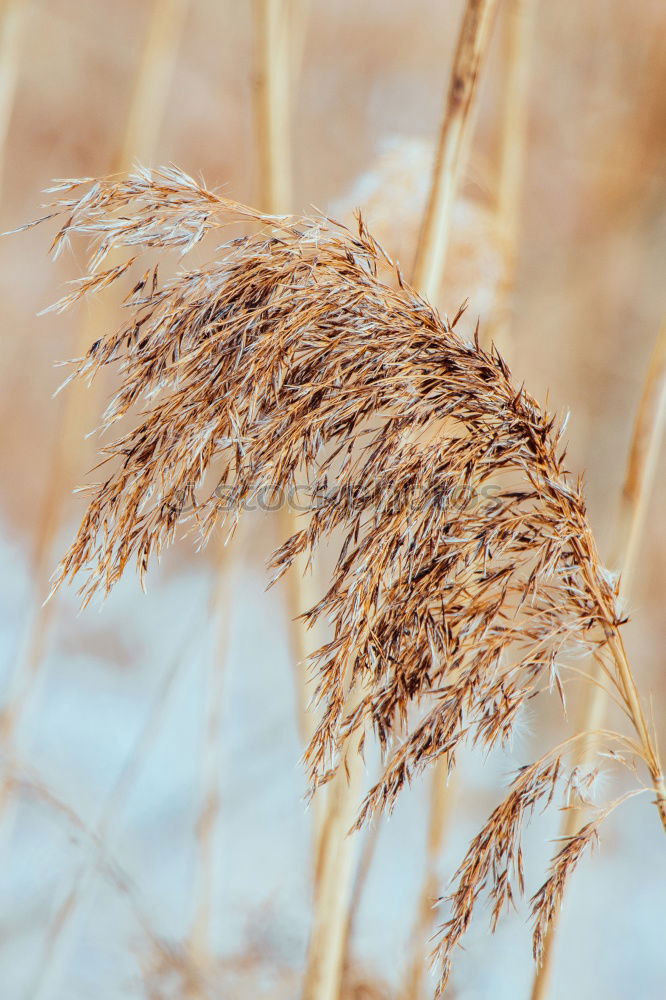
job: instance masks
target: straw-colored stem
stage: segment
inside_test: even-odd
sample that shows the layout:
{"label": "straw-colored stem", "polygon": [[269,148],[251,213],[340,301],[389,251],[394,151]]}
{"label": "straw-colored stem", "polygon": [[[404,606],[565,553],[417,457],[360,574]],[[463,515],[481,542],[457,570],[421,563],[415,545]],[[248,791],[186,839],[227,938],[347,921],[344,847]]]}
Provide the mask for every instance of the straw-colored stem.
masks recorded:
{"label": "straw-colored stem", "polygon": [[300,82],[306,46],[306,40],[310,16],[311,0],[288,0],[289,8],[289,68],[292,90],[296,89]]}
{"label": "straw-colored stem", "polygon": [[442,757],[435,765],[432,777],[426,853],[426,870],[420,897],[418,911],[412,935],[409,961],[401,995],[407,1000],[421,1000],[425,995],[427,980],[427,953],[436,917],[436,902],[441,893],[438,866],[443,844],[452,816],[452,808],[455,797],[449,778],[448,758]]}
{"label": "straw-colored stem", "polygon": [[338,1000],[341,988],[350,904],[352,898],[354,859],[357,843],[357,834],[349,832],[353,824],[361,795],[364,767],[357,740],[348,749],[343,764],[331,782],[328,797],[328,809],[322,834],[320,872],[316,890],[313,920],[304,981],[302,1000]]}
{"label": "straw-colored stem", "polygon": [[180,39],[191,0],[154,0],[153,12],[137,76],[122,143],[118,152],[116,170],[122,170],[134,161],[149,163],[155,152],[160,130],[167,108]]}
{"label": "straw-colored stem", "polygon": [[351,947],[361,903],[376,851],[382,824],[376,820],[366,831],[354,877],[348,911],[346,917],[342,959],[343,971],[343,981],[351,963]]}
{"label": "straw-colored stem", "polygon": [[[347,750],[344,761],[328,786],[318,790],[313,801],[314,815],[314,913],[307,958],[302,1000],[338,1000],[351,938],[354,906],[354,858],[357,848],[357,836],[350,833],[360,801],[364,767],[357,740]],[[356,693],[346,699],[345,711],[350,712],[357,706]]]}
{"label": "straw-colored stem", "polygon": [[640,541],[644,531],[648,504],[652,490],[666,422],[666,320],[660,329],[650,362],[635,422],[626,473],[621,494],[614,542],[611,557],[611,565],[621,568],[622,574],[621,585],[625,593],[630,588]]}
{"label": "straw-colored stem", "polygon": [[[483,60],[488,51],[493,20],[496,8],[496,0],[469,0],[465,8],[452,70],[428,199],[421,227],[412,282],[419,292],[429,298],[435,297],[442,282],[451,227],[452,213],[461,174],[468,155],[474,121],[478,79]],[[437,865],[451,812],[453,792],[447,785],[449,767],[445,758],[435,765],[432,777],[426,863],[426,869],[412,941],[411,953],[403,994],[411,1000],[421,997],[424,992],[427,944],[434,919],[434,901],[437,896]]]}
{"label": "straw-colored stem", "polygon": [[[302,746],[307,747],[314,736],[317,726],[317,714],[312,702],[314,687],[308,673],[308,658],[318,643],[312,640],[302,621],[296,620],[296,616],[316,603],[316,596],[310,584],[305,557],[299,554],[285,579],[285,593],[289,619],[289,647],[294,670],[297,724]],[[316,884],[321,865],[321,841],[326,812],[327,790],[322,788],[310,803],[310,811],[312,826],[312,868]],[[282,509],[280,518],[283,535],[288,536],[300,528],[291,512]]]}
{"label": "straw-colored stem", "polygon": [[257,60],[256,73],[256,100],[259,162],[260,206],[267,213],[278,214],[288,211],[291,205],[291,171],[289,105],[290,82],[289,71],[289,21],[287,0],[255,0]]}
{"label": "straw-colored stem", "polygon": [[[323,789],[316,795],[311,807],[313,830],[313,866],[315,890],[313,925],[308,955],[304,997],[308,1000],[335,1000],[339,989],[345,940],[346,916],[350,899],[353,842],[347,836],[356,805],[356,782],[350,777],[349,785],[340,774],[328,789]],[[255,0],[257,46],[256,99],[261,207],[276,215],[291,208],[290,91],[294,81],[290,73],[290,48],[298,39],[293,37],[294,14],[298,13],[302,49],[306,8],[295,10],[288,0]],[[286,592],[291,653],[294,660],[299,729],[304,745],[308,745],[315,731],[316,719],[310,707],[310,694],[305,665],[312,648],[307,633],[297,616],[316,602],[308,589],[304,561],[298,558],[287,577]],[[287,536],[300,528],[288,507],[280,511],[281,532]],[[350,776],[356,775],[361,762],[349,760]]]}
{"label": "straw-colored stem", "polygon": [[501,319],[492,332],[494,341],[500,346],[504,345],[511,320],[513,288],[514,284],[523,187],[530,91],[530,70],[536,0],[509,0],[504,9],[504,39],[503,78],[501,97],[498,162],[497,213],[503,240],[504,262],[503,288],[504,296]]}
{"label": "straw-colored stem", "polygon": [[[621,570],[621,595],[626,599],[629,593],[639,545],[645,525],[647,507],[652,490],[666,419],[666,321],[660,330],[650,363],[634,426],[625,479],[622,488],[612,548],[611,565]],[[592,734],[602,727],[609,697],[602,683],[603,677],[601,665],[596,662],[592,682],[585,686],[578,731]],[[557,924],[554,919],[545,938],[542,960],[533,983],[532,1000],[545,1000],[549,989]],[[583,809],[571,808],[565,815],[561,833],[564,838],[574,836],[584,820]],[[664,823],[666,797],[656,753],[651,774],[661,800],[660,815]],[[578,763],[583,767],[589,766],[593,752],[593,743],[591,737],[582,744]],[[633,698],[635,709],[643,720],[643,726],[636,726],[642,739],[646,736],[651,746],[651,740],[638,699]],[[624,676],[627,672],[624,649],[620,646],[617,653]]]}
{"label": "straw-colored stem", "polygon": [[4,173],[6,145],[14,102],[22,44],[22,39],[29,7],[28,0],[4,0],[0,4],[0,192],[1,194]]}
{"label": "straw-colored stem", "polygon": [[440,288],[450,234],[451,216],[471,124],[480,68],[489,46],[492,22],[498,0],[468,0],[463,17],[438,145],[426,209],[418,241],[412,284],[423,294],[432,300]]}
{"label": "straw-colored stem", "polygon": [[640,696],[626,651],[623,638],[616,626],[608,639],[608,645],[611,650],[619,680],[619,686],[624,698],[628,712],[640,741],[642,752],[651,778],[656,798],[655,802],[665,833],[666,831],[666,782],[655,743],[641,701]]}
{"label": "straw-colored stem", "polygon": [[507,236],[512,258],[515,254],[516,234],[521,214],[528,114],[530,91],[530,69],[536,0],[511,0],[505,7],[503,77],[502,97],[500,113],[501,123],[499,140],[497,210],[503,232]]}
{"label": "straw-colored stem", "polygon": [[[290,100],[293,87],[297,81],[303,56],[309,4],[306,0],[255,0],[256,48],[256,110],[260,189],[259,202],[264,211],[274,214],[284,213],[291,208],[291,149]],[[305,560],[298,556],[285,582],[285,589],[289,626],[290,653],[294,662],[297,711],[299,732],[304,746],[308,745],[316,729],[316,717],[310,707],[311,693],[306,671],[307,660],[312,648],[307,632],[298,616],[316,602],[307,582]],[[319,868],[320,841],[326,797],[322,793],[314,798],[311,809],[313,824],[313,863],[315,875]],[[279,513],[281,535],[288,537],[300,528],[292,511],[287,507],[282,507]]]}

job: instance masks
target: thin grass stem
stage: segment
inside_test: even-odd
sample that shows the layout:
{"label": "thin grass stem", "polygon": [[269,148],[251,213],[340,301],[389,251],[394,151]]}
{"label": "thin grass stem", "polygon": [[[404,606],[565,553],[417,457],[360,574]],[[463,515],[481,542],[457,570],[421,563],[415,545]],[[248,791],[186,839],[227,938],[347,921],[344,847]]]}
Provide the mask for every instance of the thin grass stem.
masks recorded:
{"label": "thin grass stem", "polygon": [[[461,174],[468,156],[474,122],[479,73],[488,51],[496,6],[494,2],[471,0],[466,5],[455,54],[427,203],[418,241],[413,277],[414,286],[426,297],[434,299],[442,282],[451,232],[452,214]],[[454,788],[450,786],[448,762],[446,756],[435,763],[432,776],[426,857],[426,870],[417,915],[404,990],[407,997],[416,1000],[424,995],[426,975],[426,952],[435,917],[434,901],[437,895],[437,868],[447,827],[450,819]]]}
{"label": "thin grass stem", "polygon": [[316,883],[313,922],[308,950],[302,996],[303,1000],[338,1000],[343,978],[348,922],[352,900],[354,863],[358,837],[356,833],[350,833],[356,816],[363,784],[364,766],[357,741],[349,746],[342,765],[331,782],[328,794],[328,806],[321,839],[319,876]]}
{"label": "thin grass stem", "polygon": [[[666,421],[666,321],[660,329],[650,362],[635,420],[625,476],[621,492],[611,553],[611,566],[621,571],[620,592],[625,601],[629,596],[634,568],[645,527],[647,508],[653,485]],[[608,708],[609,695],[602,682],[602,666],[597,660],[591,680],[583,689],[579,726],[580,732],[591,734],[601,728]],[[531,994],[532,1000],[545,1000],[550,990],[553,968],[554,947],[558,922],[554,919],[544,941],[542,961],[535,974]],[[560,835],[566,839],[574,836],[584,820],[584,809],[572,808],[566,812]],[[652,739],[631,679],[627,687],[632,694],[633,711],[643,720],[640,729],[641,739],[651,744]],[[655,762],[651,770],[658,798],[662,801],[660,813],[664,822],[664,788],[659,766],[654,753]],[[593,756],[593,741],[591,737],[582,743],[578,764],[583,768],[589,767]],[[627,672],[626,657],[622,643],[613,647],[613,653],[625,677]]]}
{"label": "thin grass stem", "polygon": [[434,300],[441,284],[451,229],[451,216],[464,158],[478,87],[479,72],[488,50],[492,24],[498,0],[469,0],[466,4],[449,86],[444,117],[440,133],[426,209],[418,240],[412,284],[428,299]]}
{"label": "thin grass stem", "polygon": [[29,0],[4,0],[0,5],[0,194],[3,186],[7,141],[13,108],[20,65],[23,38],[30,6]]}
{"label": "thin grass stem", "polygon": [[286,0],[254,0],[257,54],[256,69],[256,103],[259,159],[260,207],[269,214],[281,214],[288,211],[292,202],[289,99],[290,95],[289,46],[289,6]]}
{"label": "thin grass stem", "polygon": [[523,194],[527,141],[527,130],[531,90],[530,83],[534,28],[537,0],[510,0],[504,7],[504,40],[503,76],[501,96],[498,165],[497,203],[496,209],[502,235],[504,256],[503,299],[500,318],[491,334],[501,350],[506,344],[512,319],[513,296]]}

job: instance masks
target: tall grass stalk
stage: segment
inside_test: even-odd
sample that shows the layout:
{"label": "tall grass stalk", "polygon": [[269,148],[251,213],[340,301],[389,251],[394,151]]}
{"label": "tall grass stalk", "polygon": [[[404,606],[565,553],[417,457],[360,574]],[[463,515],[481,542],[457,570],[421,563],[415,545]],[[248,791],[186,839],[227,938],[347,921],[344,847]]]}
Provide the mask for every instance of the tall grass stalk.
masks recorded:
{"label": "tall grass stalk", "polygon": [[456,795],[451,783],[455,781],[455,776],[450,776],[446,761],[436,764],[431,781],[424,878],[419,898],[415,923],[412,931],[407,968],[403,982],[401,996],[406,1000],[420,1000],[426,995],[427,987],[428,954],[432,946],[432,937],[437,915],[437,902],[441,894],[439,867],[443,847],[450,824]]}
{"label": "tall grass stalk", "polygon": [[256,102],[258,137],[260,194],[259,202],[264,211],[274,215],[289,211],[292,202],[292,178],[289,105],[290,101],[291,82],[289,58],[290,46],[290,0],[254,0],[257,54],[256,67]]}
{"label": "tall grass stalk", "polygon": [[[496,4],[470,1],[465,8],[447,92],[446,104],[429,194],[421,227],[412,282],[425,297],[435,298],[442,282],[451,232],[453,208],[471,144],[479,76],[488,53]],[[432,777],[424,880],[419,902],[403,991],[408,1000],[418,1000],[424,995],[429,945],[435,918],[435,904],[438,894],[438,865],[452,810],[454,788],[449,786],[449,763],[445,755],[435,764]]]}
{"label": "tall grass stalk", "polygon": [[308,32],[311,14],[312,0],[287,0],[289,7],[289,62],[292,86],[292,95],[295,96],[301,81]]}
{"label": "tall grass stalk", "polygon": [[364,840],[360,849],[358,861],[355,872],[349,905],[347,913],[344,937],[342,962],[343,968],[343,985],[346,981],[346,977],[352,966],[352,944],[362,900],[376,851],[381,830],[381,824],[378,820],[366,830]]}
{"label": "tall grass stalk", "polygon": [[[610,566],[621,573],[620,590],[623,600],[628,601],[636,561],[645,529],[648,503],[651,495],[666,422],[666,320],[662,325],[653,350],[634,424],[625,477],[621,492],[611,552]],[[603,727],[609,699],[601,664],[597,662],[593,676],[594,683],[586,685],[583,692],[578,727],[579,732],[593,734]],[[557,923],[557,917],[551,925],[543,946],[542,962],[536,970],[531,994],[532,1000],[545,1000],[550,990]],[[566,841],[574,838],[585,821],[585,809],[573,806],[565,812],[560,837]],[[578,764],[584,771],[591,766],[595,745],[591,738],[582,744]]]}
{"label": "tall grass stalk", "polygon": [[[294,89],[297,85],[303,58],[309,6],[304,0],[254,0],[256,35],[256,112],[259,172],[259,203],[266,213],[277,215],[290,211],[292,198],[291,105]],[[285,581],[285,586],[290,652],[294,667],[298,733],[307,747],[316,729],[316,718],[310,706],[311,692],[305,667],[313,645],[299,616],[311,603],[308,584],[309,578],[305,560],[299,559]],[[320,837],[323,820],[323,799],[312,802],[313,840],[313,869],[317,873]],[[293,512],[283,505],[277,515],[282,534],[287,538],[300,526]]]}
{"label": "tall grass stalk", "polygon": [[123,139],[116,158],[117,170],[123,169],[137,160],[150,163],[157,147],[160,130],[168,108],[172,83],[185,22],[192,0],[153,0],[153,8],[130,103]]}
{"label": "tall grass stalk", "polygon": [[534,28],[537,0],[508,0],[503,9],[503,28],[504,54],[502,64],[503,79],[501,92],[497,200],[497,212],[503,237],[504,261],[504,296],[503,311],[492,333],[493,338],[502,350],[509,335],[513,305],[513,293],[523,194],[529,108],[531,91],[530,82]]}
{"label": "tall grass stalk", "polygon": [[[315,886],[314,911],[303,986],[302,1000],[338,1000],[342,984],[352,899],[357,836],[350,832],[355,820],[363,788],[364,766],[357,740],[349,745],[343,761],[328,790],[327,806],[319,850],[319,870]],[[352,702],[346,700],[347,710],[353,710]]]}
{"label": "tall grass stalk", "polygon": [[0,197],[3,186],[7,140],[13,107],[20,64],[23,39],[31,4],[30,0],[0,0]]}
{"label": "tall grass stalk", "polygon": [[434,300],[440,288],[451,228],[451,215],[472,121],[480,69],[488,49],[497,0],[467,0],[455,55],[453,68],[447,94],[444,118],[441,126],[429,195],[418,242],[413,275],[413,284],[427,299]]}

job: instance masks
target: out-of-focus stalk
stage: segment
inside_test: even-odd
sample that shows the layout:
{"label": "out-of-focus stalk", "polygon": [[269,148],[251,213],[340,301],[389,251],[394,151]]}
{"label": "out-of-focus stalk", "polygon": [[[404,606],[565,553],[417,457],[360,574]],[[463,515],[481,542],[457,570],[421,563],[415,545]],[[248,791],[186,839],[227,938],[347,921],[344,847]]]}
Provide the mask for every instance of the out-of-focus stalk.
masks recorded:
{"label": "out-of-focus stalk", "polygon": [[432,178],[426,208],[418,242],[412,283],[425,296],[433,300],[441,285],[451,228],[451,216],[471,127],[480,69],[488,51],[493,19],[498,0],[469,0],[466,4],[447,95],[444,117],[440,132]]}
{"label": "out-of-focus stalk", "polygon": [[289,51],[289,5],[286,0],[255,0],[256,43],[257,51],[256,80],[256,104],[258,139],[260,192],[259,203],[263,210],[273,215],[288,212],[292,200],[289,98],[290,94]]}
{"label": "out-of-focus stalk", "polygon": [[28,0],[1,0],[0,5],[0,193],[2,192],[7,138],[13,108],[21,54],[23,36],[30,4]]}
{"label": "out-of-focus stalk", "polygon": [[114,170],[126,169],[134,160],[148,165],[153,158],[168,104],[180,41],[191,0],[154,0],[153,12],[137,75],[122,142],[117,155]]}
{"label": "out-of-focus stalk", "polygon": [[[479,73],[489,50],[491,31],[497,4],[494,0],[469,0],[465,8],[448,88],[444,118],[441,128],[430,190],[420,233],[412,282],[419,292],[432,299],[436,296],[442,282],[451,230],[453,209],[461,175],[468,156],[474,122]],[[425,989],[428,943],[433,927],[438,882],[437,867],[450,816],[453,790],[447,786],[449,762],[444,758],[435,764],[432,779],[426,855],[426,866],[404,989],[409,1000],[419,1000]]]}
{"label": "out-of-focus stalk", "polygon": [[455,796],[452,788],[447,783],[448,769],[445,761],[436,764],[432,780],[426,851],[425,874],[420,896],[418,912],[411,939],[410,957],[404,982],[402,996],[407,1000],[418,1000],[425,996],[427,981],[427,952],[435,921],[436,903],[440,893],[440,884],[438,864],[451,818],[451,811]]}
{"label": "out-of-focus stalk", "polygon": [[[630,592],[633,573],[640,543],[645,527],[647,507],[652,490],[659,452],[663,441],[666,418],[666,320],[660,329],[650,362],[635,420],[625,476],[621,493],[611,552],[610,566],[621,572],[620,595],[626,600]],[[577,763],[582,769],[590,765],[594,751],[592,735],[603,727],[609,697],[603,683],[602,666],[596,661],[591,682],[586,684],[583,691],[578,732],[590,733],[590,738],[583,742]],[[557,920],[554,920],[545,939],[541,964],[535,975],[531,994],[532,1000],[546,1000],[550,987]],[[584,821],[584,810],[572,806],[565,814],[561,832],[562,839],[574,836]]]}
{"label": "out-of-focus stalk", "polygon": [[[290,211],[292,194],[291,161],[291,98],[297,75],[292,54],[299,68],[302,62],[308,11],[306,0],[255,0],[256,50],[256,112],[261,209],[272,214],[282,214]],[[307,659],[312,646],[305,628],[298,616],[315,602],[308,585],[305,561],[298,556],[285,580],[290,650],[294,668],[299,733],[304,746],[308,746],[316,727],[316,716],[310,706],[311,693],[306,671]],[[323,797],[318,795],[312,803],[313,835],[313,860],[315,875],[319,867],[319,847],[323,817]],[[295,515],[288,507],[282,506],[279,512],[280,533],[287,537],[300,528]]]}
{"label": "out-of-focus stalk", "polygon": [[503,239],[504,259],[503,300],[500,319],[492,331],[493,340],[502,348],[507,340],[512,317],[512,304],[523,195],[530,89],[530,75],[536,5],[536,0],[510,0],[503,6],[504,26],[504,39],[503,76],[501,96],[497,197],[497,212]]}
{"label": "out-of-focus stalk", "polygon": [[319,860],[319,873],[315,889],[314,915],[307,958],[302,1000],[338,1000],[343,976],[349,914],[352,900],[354,862],[358,835],[349,832],[353,825],[363,786],[364,766],[357,740],[348,747],[344,762],[330,784],[325,820],[322,831]]}
{"label": "out-of-focus stalk", "polygon": [[[347,918],[352,888],[354,839],[347,835],[357,807],[363,768],[359,755],[349,752],[346,766],[333,780],[324,801],[320,790],[313,801],[315,895],[313,921],[306,965],[303,1000],[337,1000],[341,981]],[[291,203],[291,167],[289,103],[291,82],[289,65],[291,4],[286,0],[255,0],[257,43],[256,101],[259,149],[261,208],[276,215],[287,211]],[[287,576],[287,598],[291,622],[290,637],[292,655],[296,661],[296,680],[301,737],[307,746],[315,730],[316,718],[309,706],[310,694],[305,670],[309,647],[307,633],[296,617],[314,603],[309,592],[303,559],[298,559]],[[283,534],[290,534],[299,528],[291,511],[285,509],[280,512]]]}

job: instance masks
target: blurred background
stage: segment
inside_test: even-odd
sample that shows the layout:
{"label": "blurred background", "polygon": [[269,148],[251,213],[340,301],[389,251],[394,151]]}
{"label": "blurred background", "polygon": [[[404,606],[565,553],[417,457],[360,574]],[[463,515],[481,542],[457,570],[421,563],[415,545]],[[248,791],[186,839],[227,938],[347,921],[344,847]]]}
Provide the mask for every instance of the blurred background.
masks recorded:
{"label": "blurred background", "polygon": [[[40,228],[0,241],[3,334],[0,343],[0,646],[3,696],[0,807],[0,993],[2,1000],[298,998],[312,917],[312,833],[316,811],[304,803],[303,737],[288,586],[266,591],[266,560],[284,532],[278,517],[249,513],[231,545],[198,552],[187,538],[151,571],[147,596],[130,575],[104,605],[80,612],[72,589],[42,608],[50,573],[76,528],[83,501],[72,494],[94,463],[92,429],[101,404],[100,392],[53,395],[64,375],[54,363],[77,355],[115,308],[87,304],[66,315],[37,316],[82,269],[76,253],[48,260],[49,232]],[[468,297],[463,333],[497,331],[515,378],[560,415],[570,410],[568,465],[585,476],[590,516],[603,555],[609,557],[633,420],[665,307],[666,217],[666,8],[661,0],[594,0],[586,5],[525,2],[501,3],[481,75],[476,126],[455,209],[446,274],[436,303],[451,317]],[[97,176],[141,163],[175,163],[238,200],[256,204],[263,198],[255,87],[261,72],[256,8],[247,0],[6,0],[0,6],[0,153],[2,230],[10,230],[41,214],[42,189],[55,177]],[[462,2],[291,0],[291,206],[298,213],[316,207],[348,221],[360,206],[372,231],[410,273],[463,6]],[[626,805],[608,822],[600,849],[583,863],[566,900],[554,961],[552,997],[657,1000],[666,980],[666,858],[656,815],[641,798]],[[359,1000],[429,997],[433,980],[410,985],[414,929],[424,889],[430,786],[424,779],[403,795],[394,815],[355,845],[355,881],[342,996]],[[627,640],[642,690],[651,693],[654,719],[666,745],[664,639],[666,460],[659,463],[629,600]],[[499,796],[502,782],[533,755],[538,736],[557,731],[560,709],[555,700],[528,719],[510,754],[488,761],[471,753],[463,759],[449,829],[435,863],[440,893]],[[528,997],[533,976],[525,905],[490,936],[485,912],[478,915],[456,964],[450,995],[467,999]],[[525,142],[514,256],[497,210],[503,98],[515,8],[530,16]],[[560,821],[556,815],[537,818],[527,838],[527,890],[538,887]]]}

